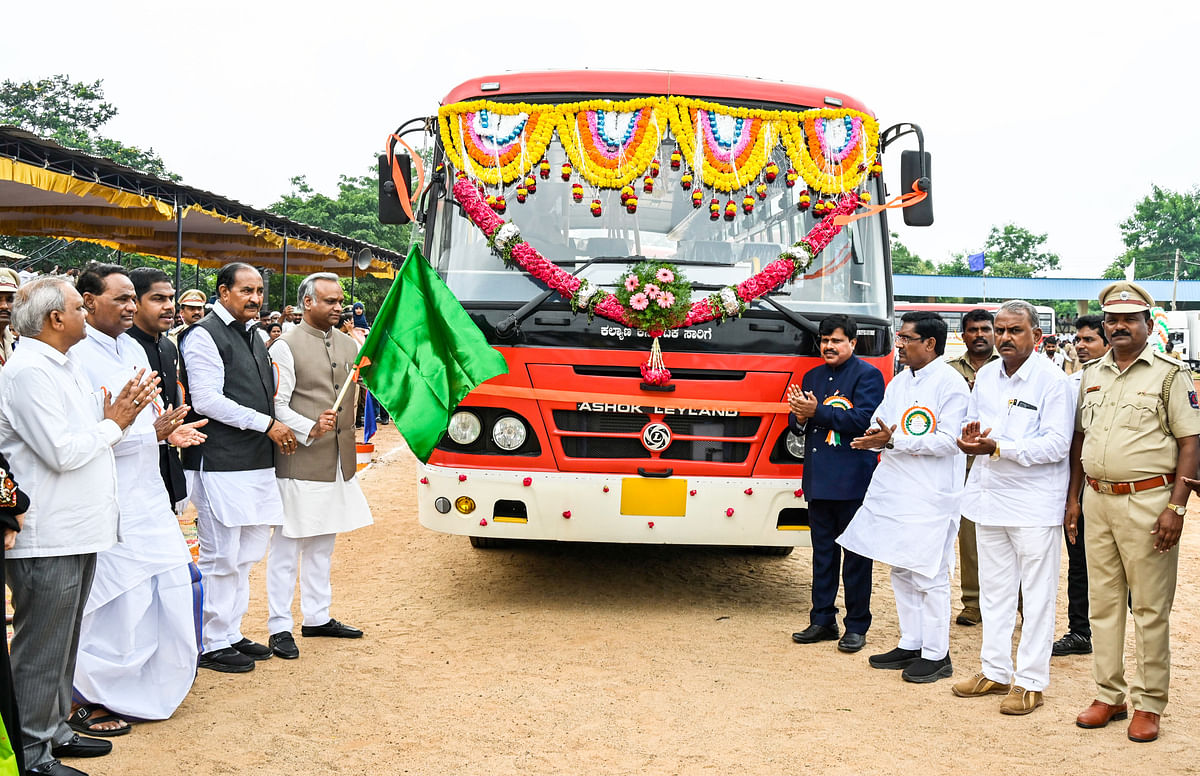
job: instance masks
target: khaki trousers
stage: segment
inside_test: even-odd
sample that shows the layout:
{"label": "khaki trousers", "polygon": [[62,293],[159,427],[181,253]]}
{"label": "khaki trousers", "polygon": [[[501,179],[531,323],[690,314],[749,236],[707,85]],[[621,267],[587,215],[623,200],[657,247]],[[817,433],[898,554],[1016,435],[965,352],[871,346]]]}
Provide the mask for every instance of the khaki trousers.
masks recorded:
{"label": "khaki trousers", "polygon": [[[1161,715],[1167,703],[1170,670],[1169,619],[1176,587],[1179,547],[1161,555],[1154,548],[1154,537],[1150,534],[1161,511],[1166,508],[1171,491],[1164,487],[1129,495],[1101,495],[1089,487],[1084,489],[1083,509],[1088,521],[1085,537],[1093,650],[1093,676],[1098,688],[1096,699],[1109,704],[1121,704],[1128,698],[1134,709]],[[1124,649],[1127,602],[1131,593],[1135,630],[1137,667],[1131,684],[1124,677]]]}
{"label": "khaki trousers", "polygon": [[975,522],[963,517],[960,521],[960,525],[958,541],[959,547],[960,579],[962,605],[964,609],[980,609],[980,595],[978,565],[978,554]]}

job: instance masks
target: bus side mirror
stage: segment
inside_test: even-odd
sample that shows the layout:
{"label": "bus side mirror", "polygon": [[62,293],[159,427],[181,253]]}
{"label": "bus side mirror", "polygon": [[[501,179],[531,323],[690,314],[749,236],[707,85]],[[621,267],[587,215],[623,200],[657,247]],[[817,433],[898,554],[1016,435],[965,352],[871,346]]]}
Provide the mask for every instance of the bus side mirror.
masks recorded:
{"label": "bus side mirror", "polygon": [[931,184],[931,153],[908,150],[904,150],[901,154],[901,193],[906,194],[912,192],[915,183],[918,190],[926,192],[926,197],[918,204],[903,208],[903,217],[906,225],[922,227],[931,226],[934,220]]}
{"label": "bus side mirror", "polygon": [[[378,159],[378,219],[382,224],[401,225],[409,223],[410,219],[402,207],[398,191],[393,178],[392,167],[387,154],[379,154]],[[411,160],[408,155],[396,153],[394,158],[402,179],[411,194]]]}

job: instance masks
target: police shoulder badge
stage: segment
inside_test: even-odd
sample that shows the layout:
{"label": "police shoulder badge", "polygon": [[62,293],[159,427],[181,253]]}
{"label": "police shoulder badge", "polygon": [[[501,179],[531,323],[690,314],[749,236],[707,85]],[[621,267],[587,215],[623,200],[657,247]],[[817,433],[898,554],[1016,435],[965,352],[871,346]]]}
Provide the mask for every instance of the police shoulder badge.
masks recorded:
{"label": "police shoulder badge", "polygon": [[1200,409],[1200,400],[1198,400],[1197,393],[1194,389],[1188,392],[1189,402],[1193,409]]}

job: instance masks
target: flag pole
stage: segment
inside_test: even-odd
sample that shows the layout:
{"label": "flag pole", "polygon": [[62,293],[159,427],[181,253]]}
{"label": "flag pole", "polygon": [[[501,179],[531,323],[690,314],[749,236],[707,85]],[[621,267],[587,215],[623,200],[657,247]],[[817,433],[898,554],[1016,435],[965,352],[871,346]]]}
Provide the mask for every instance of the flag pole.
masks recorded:
{"label": "flag pole", "polygon": [[370,359],[360,356],[353,369],[339,393],[335,401],[333,408],[334,412],[339,412],[345,397],[351,385],[357,382],[361,367],[370,364]]}

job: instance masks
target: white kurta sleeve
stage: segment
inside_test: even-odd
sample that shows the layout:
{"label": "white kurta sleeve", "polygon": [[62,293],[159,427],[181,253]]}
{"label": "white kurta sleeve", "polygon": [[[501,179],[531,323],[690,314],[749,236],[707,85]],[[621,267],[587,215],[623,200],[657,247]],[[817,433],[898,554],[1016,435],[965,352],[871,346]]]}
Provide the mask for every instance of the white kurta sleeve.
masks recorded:
{"label": "white kurta sleeve", "polygon": [[191,405],[196,412],[226,425],[245,430],[251,430],[265,433],[269,429],[272,419],[267,415],[239,404],[224,395],[224,365],[211,335],[201,327],[188,334],[181,345],[181,352],[187,371],[191,396]]}
{"label": "white kurta sleeve", "polygon": [[302,415],[291,408],[290,403],[295,386],[295,369],[294,356],[286,342],[279,340],[269,350],[276,369],[278,385],[275,397],[275,417],[289,427],[300,441],[307,446],[313,443],[309,436],[317,422]]}
{"label": "white kurta sleeve", "polygon": [[48,467],[58,472],[72,471],[85,465],[108,450],[121,439],[123,432],[114,421],[105,418],[89,428],[73,428],[66,408],[62,403],[63,389],[48,375],[39,369],[24,369],[7,386],[7,404],[10,409],[9,421],[16,432],[37,454]]}

